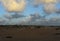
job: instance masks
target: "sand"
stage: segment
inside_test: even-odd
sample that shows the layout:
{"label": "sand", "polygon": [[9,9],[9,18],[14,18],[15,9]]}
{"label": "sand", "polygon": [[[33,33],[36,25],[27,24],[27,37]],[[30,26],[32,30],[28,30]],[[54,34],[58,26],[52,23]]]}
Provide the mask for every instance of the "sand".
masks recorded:
{"label": "sand", "polygon": [[12,27],[14,28],[10,27],[8,28],[0,27],[0,41],[60,41],[60,30],[53,27],[47,27],[43,28],[45,27],[37,28],[18,28],[14,27],[16,28]]}

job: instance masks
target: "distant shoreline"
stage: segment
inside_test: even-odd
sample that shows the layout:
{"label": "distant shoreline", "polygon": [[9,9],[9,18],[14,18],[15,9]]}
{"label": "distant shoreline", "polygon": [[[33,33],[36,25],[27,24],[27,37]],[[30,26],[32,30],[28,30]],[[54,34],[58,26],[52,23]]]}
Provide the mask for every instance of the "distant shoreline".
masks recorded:
{"label": "distant shoreline", "polygon": [[53,27],[56,28],[54,27],[59,28],[60,26],[44,26],[40,25],[42,26],[38,25],[0,25],[0,27],[37,27],[38,28],[45,27],[49,28],[47,27]]}

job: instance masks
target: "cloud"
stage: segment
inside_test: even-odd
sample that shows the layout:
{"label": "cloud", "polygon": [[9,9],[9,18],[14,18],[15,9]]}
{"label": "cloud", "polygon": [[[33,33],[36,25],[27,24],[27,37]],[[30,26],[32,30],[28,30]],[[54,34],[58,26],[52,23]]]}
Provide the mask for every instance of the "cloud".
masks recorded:
{"label": "cloud", "polygon": [[26,17],[23,15],[17,14],[13,14],[12,16],[11,14],[12,18],[17,18]]}
{"label": "cloud", "polygon": [[26,18],[24,22],[26,22],[22,24],[33,25],[34,23],[38,24],[37,21],[40,21],[41,17],[38,13],[34,13],[36,14],[32,14],[27,17]]}
{"label": "cloud", "polygon": [[[16,13],[11,15],[11,14],[6,14],[4,15],[5,19],[0,19],[0,26],[1,24],[5,24],[5,25],[15,25],[16,24],[16,25],[57,25],[58,24],[59,25],[60,24],[60,20],[59,17],[55,17],[48,20],[46,18],[44,18],[37,13],[28,16],[21,15]],[[19,12],[20,11],[20,12],[24,10],[26,4],[25,1],[22,1],[20,5],[20,2],[17,3],[15,0],[4,0],[2,2],[4,4],[4,6],[8,12],[9,11],[9,12]],[[46,13],[50,14],[50,13],[54,13],[55,11],[57,12],[59,12],[59,10],[58,11],[56,11],[56,7],[55,7],[55,4],[54,4],[56,1],[53,1],[53,0],[36,0],[35,2],[37,2],[37,3],[35,3],[36,6],[37,4],[41,4],[41,3],[44,4],[44,10]],[[24,4],[23,6],[22,4]],[[11,20],[8,20],[11,19]],[[20,0],[19,0],[20,1]],[[53,4],[52,4],[53,3]]]}
{"label": "cloud", "polygon": [[3,0],[0,2],[2,2],[7,11],[12,12],[22,12],[24,9],[26,5],[26,1],[24,0],[20,0],[20,2],[18,2],[15,0]]}
{"label": "cloud", "polygon": [[57,3],[57,0],[43,0],[43,2],[48,4],[49,3],[55,3],[53,4]]}
{"label": "cloud", "polygon": [[55,5],[56,4],[45,4],[44,7],[44,12],[47,12],[45,13],[50,14],[56,12],[56,8],[57,9]]}
{"label": "cloud", "polygon": [[0,18],[0,25],[6,25],[7,21],[6,19],[2,18]]}
{"label": "cloud", "polygon": [[[41,16],[38,14],[31,14],[33,15],[26,16],[22,16],[18,18],[14,17],[11,15],[6,15],[7,18],[11,17],[11,20],[8,20],[6,25],[16,25],[14,24],[19,25],[25,25],[30,24],[30,25],[39,19],[40,19]],[[15,14],[14,16],[16,16]]]}
{"label": "cloud", "polygon": [[26,20],[25,18],[25,24],[23,21],[22,24],[27,25],[37,25],[50,26],[59,26],[60,22],[60,18],[56,16],[50,18],[49,20],[45,18],[41,17],[36,17],[36,14],[32,14],[34,15],[30,15],[29,19],[28,16]]}
{"label": "cloud", "polygon": [[44,4],[51,4],[49,3],[55,4],[59,1],[57,0],[34,0],[33,4],[35,5]]}
{"label": "cloud", "polygon": [[57,22],[60,21],[60,16],[58,15],[56,16],[54,16],[49,19],[53,21],[55,22],[56,20]]}
{"label": "cloud", "polygon": [[55,13],[60,14],[60,8],[55,11],[57,12]]}
{"label": "cloud", "polygon": [[28,16],[24,17],[16,18],[12,18],[11,20],[7,21],[6,25],[47,25],[47,22],[50,21],[46,19],[41,16],[37,13],[33,14],[32,14]]}
{"label": "cloud", "polygon": [[60,23],[60,19],[58,15],[58,17],[56,16],[50,18],[49,20],[43,17],[38,14],[34,14],[24,17],[17,18],[13,18],[10,20],[5,19],[7,18],[3,19],[1,17],[0,24],[1,25],[38,25],[49,26],[53,26],[51,25],[56,26],[58,26]]}
{"label": "cloud", "polygon": [[3,24],[4,22],[4,20],[0,19],[0,24]]}
{"label": "cloud", "polygon": [[32,2],[34,6],[38,6],[38,5],[43,3],[43,0],[34,0],[34,2]]}
{"label": "cloud", "polygon": [[4,14],[4,17],[8,19],[12,19],[12,16],[9,14]]}
{"label": "cloud", "polygon": [[48,14],[50,14],[56,12],[56,8],[57,9],[55,5],[56,5],[57,2],[58,4],[58,0],[34,0],[33,5],[36,7],[40,5],[40,4],[45,5],[43,7],[43,11]]}
{"label": "cloud", "polygon": [[60,0],[56,0],[58,1],[59,4],[60,2]]}
{"label": "cloud", "polygon": [[26,16],[18,14],[17,13],[15,14],[8,14],[10,13],[4,15],[5,18],[10,20],[16,18],[21,18]]}
{"label": "cloud", "polygon": [[[9,13],[6,14],[3,16],[5,18],[6,22],[5,25],[19,25],[22,24],[23,21],[24,23],[27,22],[28,19],[26,19],[26,16],[23,15],[20,15],[20,14],[9,14]],[[25,19],[26,19],[26,20]]]}
{"label": "cloud", "polygon": [[23,17],[19,18],[13,18],[10,20],[8,20],[6,25],[22,25],[22,24],[26,25],[29,21],[29,17]]}
{"label": "cloud", "polygon": [[52,19],[48,21],[48,25],[55,26],[60,26],[60,18],[58,19],[56,19],[52,18]]}

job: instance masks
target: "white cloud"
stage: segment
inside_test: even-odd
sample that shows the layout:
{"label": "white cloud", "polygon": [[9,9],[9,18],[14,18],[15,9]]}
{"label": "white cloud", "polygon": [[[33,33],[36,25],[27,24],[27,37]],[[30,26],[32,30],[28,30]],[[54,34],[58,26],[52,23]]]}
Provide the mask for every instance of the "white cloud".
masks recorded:
{"label": "white cloud", "polygon": [[55,4],[59,1],[57,0],[34,0],[33,4],[35,5],[44,4],[51,4],[49,3]]}
{"label": "white cloud", "polygon": [[57,0],[43,0],[43,2],[47,4],[51,3],[55,3],[53,4],[57,3]]}
{"label": "white cloud", "polygon": [[58,4],[58,0],[34,0],[33,5],[35,6],[39,6],[37,5],[43,4],[44,6],[43,5],[44,9],[43,10],[48,14],[50,14],[56,12],[56,8],[57,9],[55,5],[56,5],[57,2]]}
{"label": "white cloud", "polygon": [[26,1],[25,0],[21,0],[18,4],[16,1],[17,0],[3,0],[0,2],[2,2],[7,11],[12,12],[17,12],[21,11],[19,12],[23,11],[26,5]]}
{"label": "white cloud", "polygon": [[48,14],[50,14],[56,12],[56,8],[57,9],[55,5],[56,4],[45,4],[44,7],[44,11]]}

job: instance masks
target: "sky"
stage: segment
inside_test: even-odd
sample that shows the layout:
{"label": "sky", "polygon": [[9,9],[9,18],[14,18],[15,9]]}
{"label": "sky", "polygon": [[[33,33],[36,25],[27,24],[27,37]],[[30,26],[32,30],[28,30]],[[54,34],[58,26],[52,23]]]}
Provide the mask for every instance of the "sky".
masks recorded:
{"label": "sky", "polygon": [[0,25],[52,25],[56,26],[57,24],[57,26],[60,25],[60,1],[58,0],[0,0]]}

